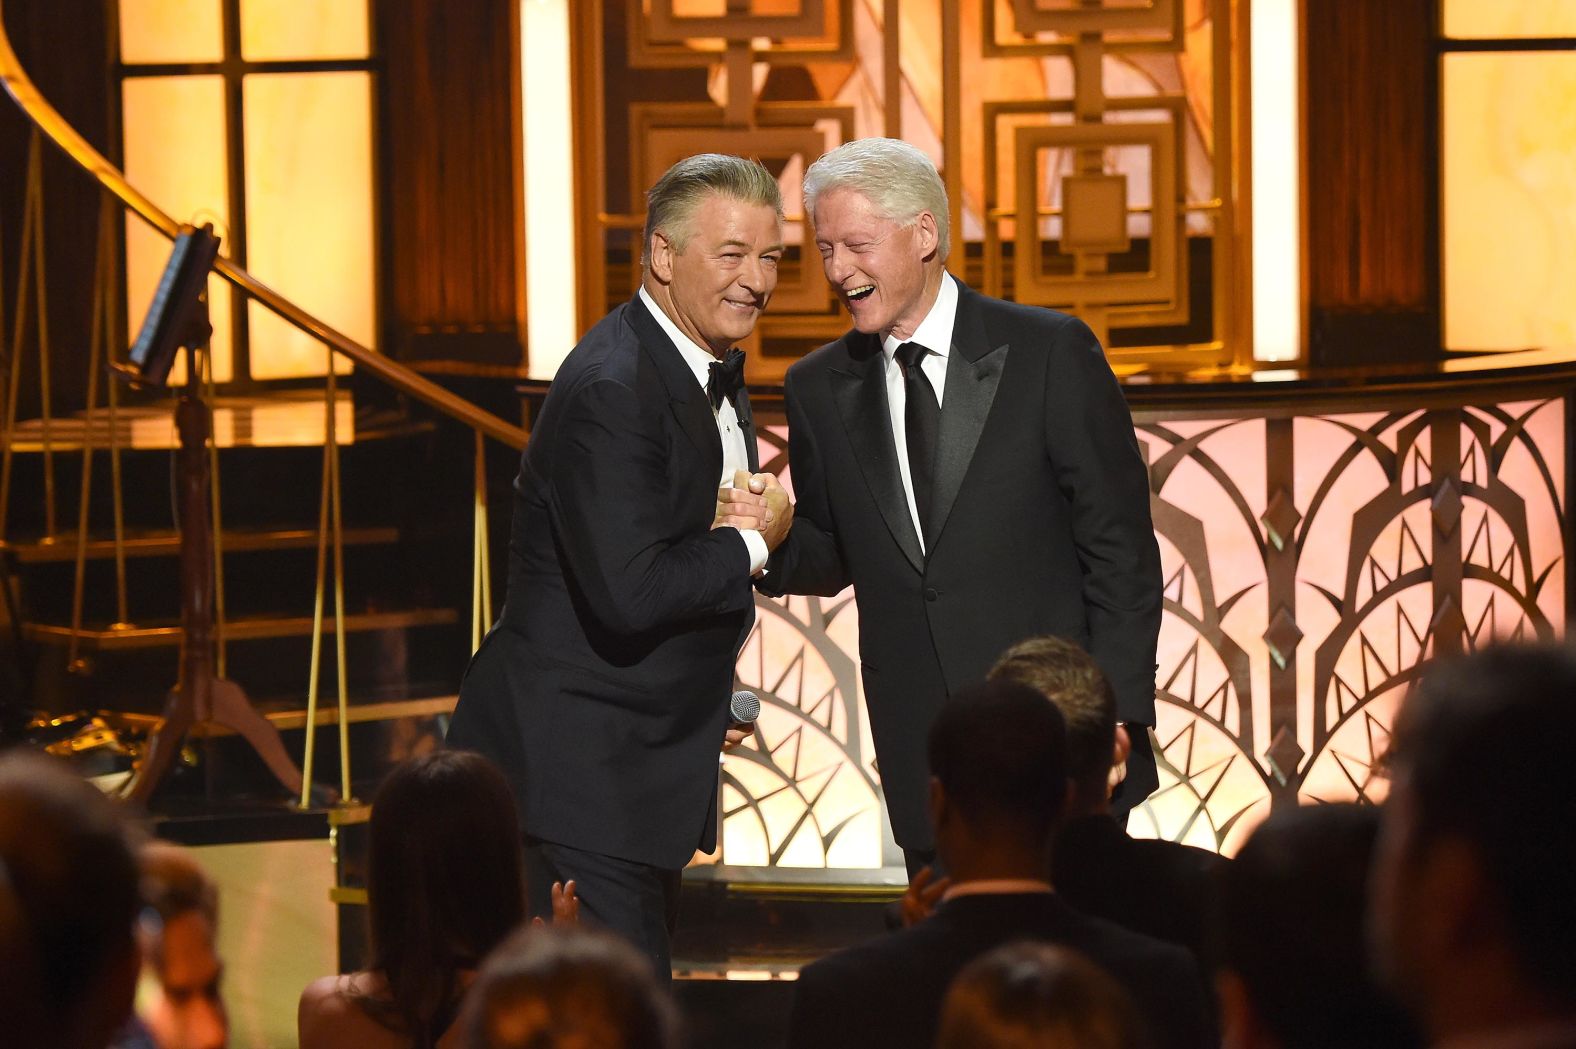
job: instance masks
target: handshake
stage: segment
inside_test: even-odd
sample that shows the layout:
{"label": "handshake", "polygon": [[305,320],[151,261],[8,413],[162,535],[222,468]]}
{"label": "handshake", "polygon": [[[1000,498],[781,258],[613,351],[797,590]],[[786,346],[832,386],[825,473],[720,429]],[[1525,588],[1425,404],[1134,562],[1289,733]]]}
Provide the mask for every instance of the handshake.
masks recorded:
{"label": "handshake", "polygon": [[794,509],[787,492],[772,473],[751,474],[741,469],[735,475],[732,487],[719,488],[715,515],[712,528],[729,527],[760,532],[769,550],[774,550],[787,535],[792,522]]}

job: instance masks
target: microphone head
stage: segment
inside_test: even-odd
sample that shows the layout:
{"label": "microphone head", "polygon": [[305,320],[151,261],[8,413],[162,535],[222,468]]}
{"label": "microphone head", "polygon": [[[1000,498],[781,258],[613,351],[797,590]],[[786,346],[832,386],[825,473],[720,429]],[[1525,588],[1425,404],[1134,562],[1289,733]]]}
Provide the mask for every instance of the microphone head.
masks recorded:
{"label": "microphone head", "polygon": [[756,721],[759,715],[761,705],[759,698],[754,692],[746,690],[739,690],[732,693],[729,707],[730,715],[733,722],[739,724],[750,724]]}

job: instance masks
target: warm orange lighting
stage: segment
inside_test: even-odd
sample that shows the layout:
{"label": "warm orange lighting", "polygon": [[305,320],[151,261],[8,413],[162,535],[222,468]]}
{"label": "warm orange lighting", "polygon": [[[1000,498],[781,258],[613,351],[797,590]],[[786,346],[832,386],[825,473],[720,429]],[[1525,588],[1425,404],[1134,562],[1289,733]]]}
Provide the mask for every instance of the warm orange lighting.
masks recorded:
{"label": "warm orange lighting", "polygon": [[1576,0],[1443,0],[1443,31],[1446,36],[1456,38],[1519,38],[1576,36]]}
{"label": "warm orange lighting", "polygon": [[[125,168],[128,179],[164,210],[185,222],[212,221],[221,238],[221,251],[229,254],[228,189],[224,150],[226,127],[222,77],[204,76],[129,78],[122,84]],[[170,251],[169,241],[129,214],[126,219],[127,300],[128,344],[137,332]],[[221,382],[232,378],[232,327],[230,319],[230,286],[216,276],[209,281],[214,377]],[[185,383],[184,355],[171,373],[171,383]]]}
{"label": "warm orange lighting", "polygon": [[216,62],[223,58],[221,0],[119,0],[121,61],[130,64],[203,62]]}
{"label": "warm orange lighting", "polygon": [[368,4],[365,0],[317,0],[309,4],[296,0],[240,0],[241,54],[249,61],[366,58],[369,49]]}
{"label": "warm orange lighting", "polygon": [[[244,81],[249,270],[258,278],[360,343],[376,347],[372,199],[370,74],[361,72],[252,75]],[[253,302],[250,306],[250,353],[252,378],[267,379],[323,374],[327,355],[323,345]],[[348,372],[350,362],[339,359],[335,368]]]}
{"label": "warm orange lighting", "polygon": [[1553,52],[1455,53],[1444,57],[1442,90],[1443,142],[1444,329],[1447,347],[1464,350],[1506,350],[1576,345],[1576,297],[1570,293],[1576,266],[1576,152],[1576,53]]}

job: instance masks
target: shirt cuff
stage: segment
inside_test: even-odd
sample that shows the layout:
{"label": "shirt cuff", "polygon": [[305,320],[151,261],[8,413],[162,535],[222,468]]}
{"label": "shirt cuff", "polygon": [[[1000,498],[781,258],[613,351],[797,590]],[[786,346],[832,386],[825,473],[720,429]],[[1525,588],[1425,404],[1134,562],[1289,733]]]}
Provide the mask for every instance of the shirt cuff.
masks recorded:
{"label": "shirt cuff", "polygon": [[740,529],[740,533],[746,545],[750,558],[750,573],[752,577],[763,569],[767,561],[769,554],[764,538],[759,531],[751,529],[747,530]]}

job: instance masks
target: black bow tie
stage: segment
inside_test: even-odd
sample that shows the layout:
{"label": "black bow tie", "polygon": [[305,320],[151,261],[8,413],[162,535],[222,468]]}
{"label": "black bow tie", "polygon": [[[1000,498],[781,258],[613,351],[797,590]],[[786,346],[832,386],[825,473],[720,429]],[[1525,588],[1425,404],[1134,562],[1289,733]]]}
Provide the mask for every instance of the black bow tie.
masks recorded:
{"label": "black bow tie", "polygon": [[710,363],[706,391],[713,410],[718,411],[724,401],[733,402],[738,391],[742,389],[744,384],[743,374],[745,354],[740,348],[729,349],[723,361],[714,361]]}

